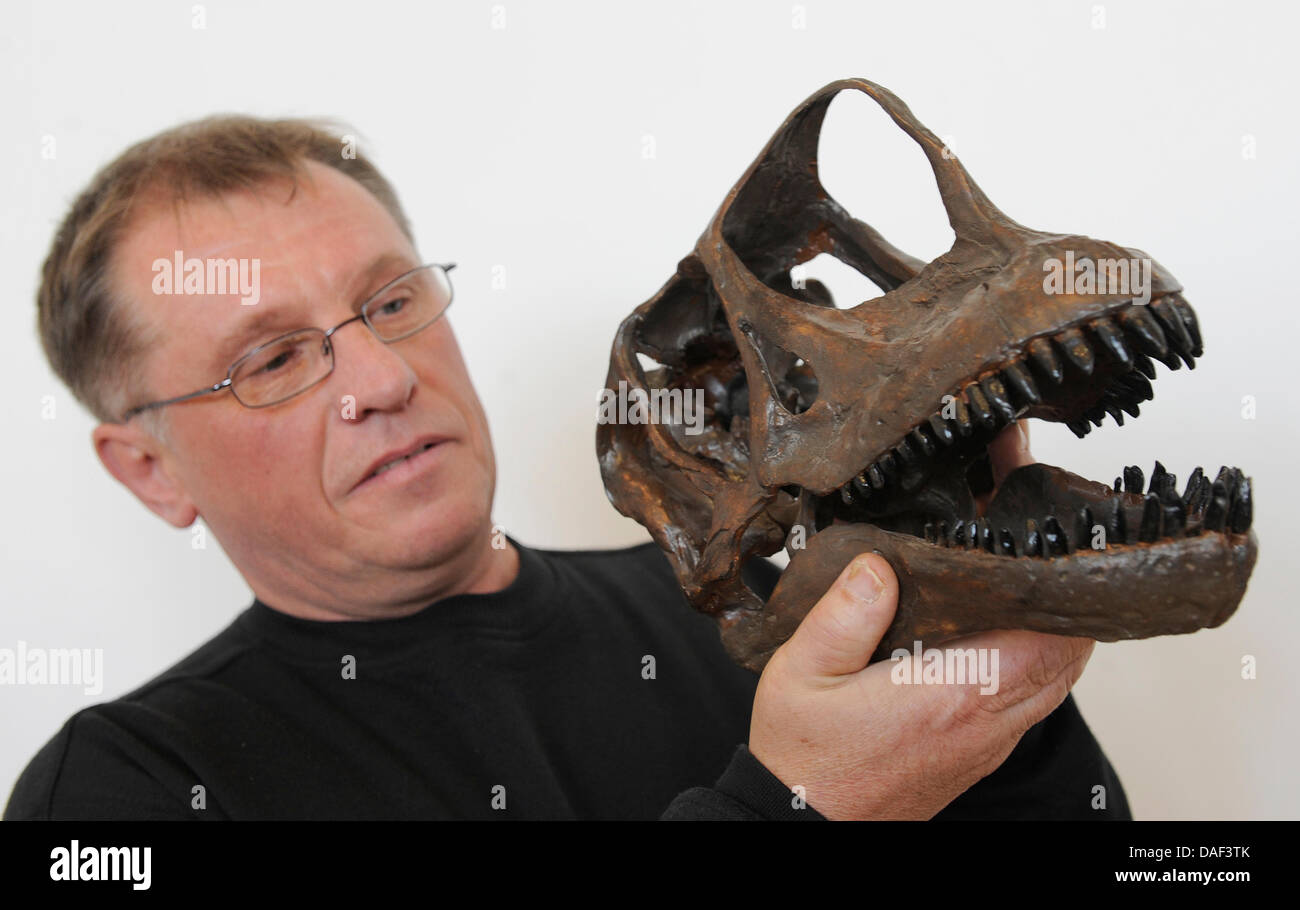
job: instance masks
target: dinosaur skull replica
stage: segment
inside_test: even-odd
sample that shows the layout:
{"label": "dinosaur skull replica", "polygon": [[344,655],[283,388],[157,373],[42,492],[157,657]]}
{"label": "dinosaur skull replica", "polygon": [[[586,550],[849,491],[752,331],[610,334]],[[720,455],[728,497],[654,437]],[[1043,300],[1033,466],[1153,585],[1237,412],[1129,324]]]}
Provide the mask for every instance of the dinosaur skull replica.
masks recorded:
{"label": "dinosaur skull replica", "polygon": [[[1240,602],[1255,560],[1251,482],[1233,467],[1211,479],[1197,468],[1181,493],[1158,461],[1149,482],[1135,466],[1108,486],[1041,463],[1019,468],[994,487],[986,448],[999,429],[1024,416],[1063,422],[1082,437],[1109,414],[1119,423],[1152,396],[1155,363],[1193,368],[1203,349],[1197,319],[1173,277],[1142,252],[1081,236],[1033,231],[1010,220],[986,198],[951,152],[890,91],[860,78],[832,82],[795,109],[728,195],[708,228],[668,282],[620,325],[613,347],[607,389],[642,404],[658,393],[703,391],[705,424],[694,434],[684,421],[601,422],[596,439],[603,480],[615,508],[645,525],[666,552],[690,605],[717,618],[728,654],[757,672],[856,553],[875,550],[892,563],[901,584],[897,616],[872,660],[983,630],[1019,628],[1109,641],[1194,631],[1224,623]],[[835,202],[820,184],[815,151],[830,100],[847,88],[866,92],[922,148],[934,172],[956,241],[929,264],[905,254]],[[792,278],[792,268],[826,252],[868,277],[884,295],[838,309],[823,284]],[[786,546],[792,560],[766,603],[745,584],[740,571],[746,561]],[[1109,279],[1052,286],[1045,280],[1052,263],[1079,264],[1112,264]],[[1115,263],[1136,261],[1149,267],[1149,294],[1136,296]]]}

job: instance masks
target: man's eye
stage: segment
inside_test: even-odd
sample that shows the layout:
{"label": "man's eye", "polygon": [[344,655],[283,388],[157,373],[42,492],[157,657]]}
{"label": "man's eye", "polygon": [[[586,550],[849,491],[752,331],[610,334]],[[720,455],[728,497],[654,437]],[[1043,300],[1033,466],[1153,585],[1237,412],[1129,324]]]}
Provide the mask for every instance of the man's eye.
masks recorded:
{"label": "man's eye", "polygon": [[377,314],[381,317],[395,315],[401,311],[408,301],[408,298],[399,298],[386,303],[379,308]]}
{"label": "man's eye", "polygon": [[277,371],[285,366],[293,359],[295,353],[292,349],[281,352],[262,366],[259,372],[268,373]]}

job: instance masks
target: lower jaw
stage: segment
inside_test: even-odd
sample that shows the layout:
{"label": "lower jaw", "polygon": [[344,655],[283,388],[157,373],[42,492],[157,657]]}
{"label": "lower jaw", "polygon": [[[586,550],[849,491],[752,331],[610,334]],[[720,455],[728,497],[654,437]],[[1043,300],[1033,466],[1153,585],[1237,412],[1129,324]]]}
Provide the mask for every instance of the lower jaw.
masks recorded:
{"label": "lower jaw", "polygon": [[814,534],[794,556],[761,614],[725,616],[722,631],[728,650],[744,664],[758,670],[857,554],[876,552],[888,561],[899,579],[899,600],[896,616],[871,661],[888,659],[895,649],[937,645],[969,634],[1000,629],[1022,629],[1106,642],[1185,633],[1221,625],[1237,610],[1258,552],[1255,533],[1208,532],[1195,536],[1096,550],[1081,550],[1053,559],[999,558],[983,551],[943,549],[914,536],[863,524],[837,523]]}

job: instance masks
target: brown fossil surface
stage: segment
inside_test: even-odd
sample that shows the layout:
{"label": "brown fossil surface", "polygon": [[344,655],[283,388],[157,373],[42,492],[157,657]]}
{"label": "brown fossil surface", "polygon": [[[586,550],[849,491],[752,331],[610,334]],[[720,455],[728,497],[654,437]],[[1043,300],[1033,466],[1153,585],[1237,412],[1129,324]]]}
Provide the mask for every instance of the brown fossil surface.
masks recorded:
{"label": "brown fossil surface", "polygon": [[[900,576],[899,612],[875,658],[919,641],[928,646],[979,630],[1021,628],[1108,641],[1188,632],[1224,623],[1241,600],[1256,554],[1251,480],[1235,468],[1222,468],[1213,480],[1197,467],[1179,493],[1175,477],[1158,462],[1149,479],[1135,466],[1105,485],[1042,463],[1019,468],[994,489],[987,451],[991,439],[1014,419],[1035,418],[1066,423],[1081,438],[1110,416],[1121,425],[1153,397],[1157,366],[1194,368],[1204,349],[1200,326],[1176,279],[1144,252],[1078,235],[1034,231],[1009,219],[986,198],[951,152],[889,91],[864,79],[847,79],[825,86],[793,111],[728,195],[695,247],[664,286],[623,321],[614,340],[606,393],[642,401],[703,393],[702,426],[677,418],[601,420],[596,447],[607,494],[616,508],[645,525],[666,553],[691,605],[717,618],[727,650],[738,663],[759,670],[854,555],[871,549],[885,556]],[[899,250],[831,198],[818,180],[817,143],[828,104],[845,89],[866,92],[919,145],[931,164],[955,237],[952,248],[928,264]],[[824,252],[875,282],[882,296],[838,307],[826,287],[791,270]],[[785,546],[792,561],[766,604],[741,580],[742,565]]]}

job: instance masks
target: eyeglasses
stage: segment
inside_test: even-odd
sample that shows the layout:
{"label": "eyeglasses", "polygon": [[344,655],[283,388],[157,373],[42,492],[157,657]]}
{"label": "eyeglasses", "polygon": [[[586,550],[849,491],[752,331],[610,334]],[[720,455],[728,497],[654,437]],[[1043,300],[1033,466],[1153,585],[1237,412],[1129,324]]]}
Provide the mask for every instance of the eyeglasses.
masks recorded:
{"label": "eyeglasses", "polygon": [[187,394],[134,407],[123,413],[122,424],[144,411],[229,389],[241,404],[249,408],[260,408],[278,404],[305,391],[330,375],[335,365],[334,350],[331,338],[340,328],[361,318],[380,341],[390,343],[406,338],[427,327],[440,318],[452,302],[453,293],[449,275],[456,263],[424,265],[405,273],[383,287],[364,302],[359,313],[328,330],[305,328],[282,335],[254,348],[231,365],[224,380],[209,387]]}

